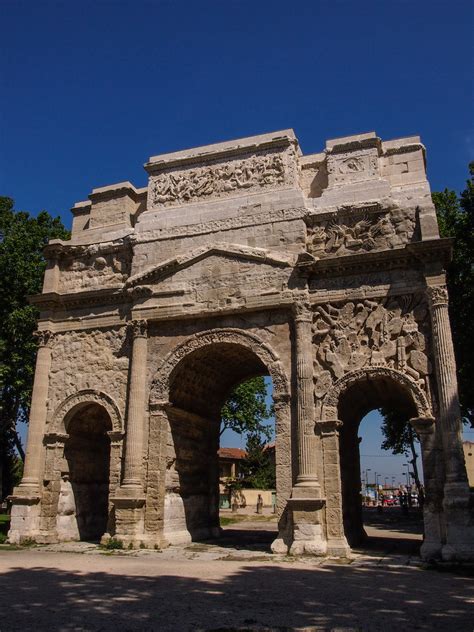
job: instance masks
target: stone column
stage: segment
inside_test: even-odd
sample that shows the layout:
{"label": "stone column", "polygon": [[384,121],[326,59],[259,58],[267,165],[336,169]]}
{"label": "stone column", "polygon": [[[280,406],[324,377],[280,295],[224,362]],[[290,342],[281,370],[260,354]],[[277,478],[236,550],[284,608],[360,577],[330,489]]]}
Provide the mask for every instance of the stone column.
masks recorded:
{"label": "stone column", "polygon": [[136,320],[131,323],[133,335],[133,342],[129,391],[124,472],[124,478],[122,484],[123,488],[130,488],[143,489],[142,473],[143,456],[144,422],[146,403],[147,357],[147,322],[143,320]]}
{"label": "stone column", "polygon": [[[144,539],[144,512],[145,498],[143,484],[143,460],[147,382],[147,322],[143,320],[134,320],[131,324],[133,337],[128,402],[125,442],[124,476],[121,487],[117,491],[111,500],[115,508],[115,536],[126,545],[140,545]],[[108,538],[110,533],[103,537]]]}
{"label": "stone column", "polygon": [[294,305],[295,342],[296,358],[297,437],[298,451],[298,472],[296,486],[310,487],[320,491],[320,485],[318,480],[314,426],[314,400],[313,367],[312,322],[312,311],[308,296],[304,295],[298,297]]}
{"label": "stone column", "polygon": [[37,355],[35,374],[29,419],[28,439],[26,451],[23,477],[20,485],[21,489],[27,489],[36,494],[40,489],[40,483],[43,467],[43,439],[46,425],[48,393],[52,354],[51,345],[53,334],[48,330],[36,332],[39,344]]}
{"label": "stone column", "polygon": [[442,551],[443,558],[447,560],[474,560],[474,527],[469,525],[469,489],[462,447],[461,428],[461,418],[457,386],[456,367],[448,311],[448,295],[446,287],[439,285],[434,285],[427,288],[432,323],[433,341],[433,351],[438,389],[439,418],[445,461],[446,478],[443,503],[446,514],[447,542]]}
{"label": "stone column", "polygon": [[297,479],[288,503],[291,520],[292,541],[289,551],[292,555],[308,554],[317,556],[326,554],[327,546],[322,527],[322,510],[326,502],[321,496],[321,490],[317,472],[316,439],[314,426],[315,421],[313,370],[312,319],[312,312],[308,293],[302,293],[297,296],[294,306],[296,369],[296,406],[298,465]]}
{"label": "stone column", "polygon": [[40,524],[40,502],[42,490],[42,476],[44,465],[44,452],[43,440],[46,426],[48,394],[52,355],[51,345],[53,337],[52,331],[44,330],[36,333],[39,343],[29,419],[29,427],[24,470],[22,481],[10,497],[12,505],[10,530],[8,536],[10,542],[18,543],[26,539],[38,539]]}

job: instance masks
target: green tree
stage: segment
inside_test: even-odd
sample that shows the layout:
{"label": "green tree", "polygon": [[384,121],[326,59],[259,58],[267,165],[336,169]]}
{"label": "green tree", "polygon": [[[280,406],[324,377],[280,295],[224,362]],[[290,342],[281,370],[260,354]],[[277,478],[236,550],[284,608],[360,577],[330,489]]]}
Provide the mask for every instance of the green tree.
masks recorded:
{"label": "green tree", "polygon": [[267,440],[271,437],[272,431],[271,427],[265,422],[273,415],[273,406],[268,407],[266,403],[267,390],[264,377],[255,377],[238,384],[231,392],[221,411],[221,435],[228,429],[240,434],[257,434],[259,437],[264,436]]}
{"label": "green tree", "polygon": [[246,450],[246,458],[242,461],[241,469],[244,479],[243,486],[257,489],[274,489],[276,484],[276,478],[275,465],[268,447],[262,439],[262,435],[257,432],[252,432],[247,435]]}
{"label": "green tree", "polygon": [[2,470],[6,478],[11,477],[11,468],[15,466],[15,451],[24,460],[24,451],[17,429],[17,422],[28,420],[37,345],[33,335],[39,313],[35,307],[28,304],[27,295],[41,293],[45,262],[42,251],[49,239],[56,238],[67,239],[69,234],[59,218],[53,218],[45,211],[40,212],[37,217],[32,217],[29,213],[15,211],[13,199],[6,197],[0,197],[0,414],[0,442]]}
{"label": "green tree", "polygon": [[447,269],[447,283],[450,300],[449,310],[453,336],[453,341],[457,364],[459,393],[463,419],[474,427],[474,338],[471,331],[474,314],[474,161],[469,164],[470,178],[465,189],[458,198],[455,192],[446,189],[442,192],[433,193],[433,199],[436,209],[441,236],[453,238],[453,253],[452,260]]}

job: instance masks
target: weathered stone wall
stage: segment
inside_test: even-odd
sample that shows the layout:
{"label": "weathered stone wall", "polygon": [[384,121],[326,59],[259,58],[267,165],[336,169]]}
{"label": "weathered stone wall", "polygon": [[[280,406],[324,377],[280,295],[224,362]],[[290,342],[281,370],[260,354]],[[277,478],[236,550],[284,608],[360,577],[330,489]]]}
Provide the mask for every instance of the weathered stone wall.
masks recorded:
{"label": "weathered stone wall", "polygon": [[125,326],[106,330],[94,330],[66,332],[57,334],[53,348],[50,378],[49,403],[49,421],[52,421],[54,412],[59,405],[68,397],[82,390],[93,389],[107,394],[115,401],[124,419],[125,416],[129,360],[129,344]]}

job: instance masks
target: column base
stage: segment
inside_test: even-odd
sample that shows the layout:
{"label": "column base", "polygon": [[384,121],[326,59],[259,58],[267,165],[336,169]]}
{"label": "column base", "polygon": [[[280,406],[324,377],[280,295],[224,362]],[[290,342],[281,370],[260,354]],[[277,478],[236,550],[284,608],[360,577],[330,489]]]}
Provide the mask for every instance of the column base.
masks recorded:
{"label": "column base", "polygon": [[352,551],[345,537],[340,538],[328,538],[327,545],[327,555],[329,556],[348,559],[352,558]]}
{"label": "column base", "polygon": [[[116,494],[111,500],[114,506],[115,512],[115,533],[113,537],[127,545],[139,544],[147,539],[144,533],[144,519],[145,497],[142,487],[133,487],[121,487]],[[109,534],[104,535],[104,541],[110,539]]]}
{"label": "column base", "polygon": [[[288,505],[291,516],[292,532],[292,542],[289,548],[289,554],[297,556],[301,555],[324,556],[327,554],[327,542],[324,535],[321,521],[320,519],[321,511],[325,504],[325,499],[319,497],[320,491],[318,488],[312,488],[304,486],[300,487],[293,488],[292,496],[288,501]],[[275,547],[279,549],[279,542]]]}
{"label": "column base", "polygon": [[13,544],[21,544],[30,541],[37,541],[39,533],[40,521],[40,503],[41,497],[39,493],[38,486],[20,485],[14,489],[13,494],[6,499],[12,503],[10,527],[8,534],[8,541]]}

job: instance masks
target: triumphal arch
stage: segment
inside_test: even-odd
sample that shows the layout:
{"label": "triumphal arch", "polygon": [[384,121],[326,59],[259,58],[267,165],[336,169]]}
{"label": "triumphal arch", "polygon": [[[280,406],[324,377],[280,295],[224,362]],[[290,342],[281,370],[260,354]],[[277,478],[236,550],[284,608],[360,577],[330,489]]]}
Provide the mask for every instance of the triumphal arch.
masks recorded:
{"label": "triumphal arch", "polygon": [[469,511],[469,493],[461,444],[460,417],[444,268],[450,257],[450,240],[440,239],[425,169],[425,149],[417,136],[383,142],[374,132],[329,141],[321,153],[303,156],[292,129],[153,157],[145,164],[149,185],[139,190],[127,181],[97,189],[74,207],[71,241],[53,240],[46,248],[47,267],[42,294],[31,299],[40,310],[39,341],[24,477],[12,497],[11,542],[32,538],[39,542],[114,537],[131,546],[160,547],[218,535],[218,444],[221,407],[233,385],[252,376],[268,375],[273,381],[276,430],[277,506],[280,530],[272,549],[283,554],[346,555],[362,535],[358,435],[358,423],[368,411],[382,406],[403,413],[420,438],[426,491],[423,557],[465,560],[474,558],[474,530]]}

